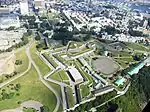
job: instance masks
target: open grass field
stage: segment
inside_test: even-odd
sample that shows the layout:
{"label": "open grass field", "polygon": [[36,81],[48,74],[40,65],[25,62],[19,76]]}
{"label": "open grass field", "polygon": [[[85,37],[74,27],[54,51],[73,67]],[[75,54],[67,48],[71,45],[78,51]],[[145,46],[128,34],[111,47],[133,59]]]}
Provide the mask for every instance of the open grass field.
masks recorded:
{"label": "open grass field", "polygon": [[51,77],[53,79],[61,82],[62,81],[69,80],[68,76],[67,75],[64,70],[59,70],[50,75],[50,79]]}
{"label": "open grass field", "polygon": [[114,59],[119,60],[129,62],[137,62],[131,57],[132,58],[128,57],[130,58],[116,58]]}
{"label": "open grass field", "polygon": [[130,63],[137,63],[139,61],[136,61],[131,57],[127,58],[115,58],[115,61],[124,68],[126,68],[129,64]]}
{"label": "open grass field", "polygon": [[146,52],[150,51],[150,49],[145,47],[145,46],[140,44],[134,43],[125,43],[128,47],[133,49],[133,50],[146,51]]}
{"label": "open grass field", "polygon": [[72,92],[72,89],[68,87],[66,87],[67,95],[69,106],[69,107],[73,107],[75,103],[74,100]]}
{"label": "open grass field", "polygon": [[131,53],[125,51],[117,52],[119,51],[115,51],[113,52],[112,53],[112,57],[131,57],[132,56]]}
{"label": "open grass field", "polygon": [[30,48],[30,50],[32,58],[38,67],[39,67],[42,74],[43,75],[48,74],[46,73],[50,72],[50,68],[45,64],[47,63],[43,63],[45,62],[37,55],[36,42],[34,42]]}
{"label": "open grass field", "polygon": [[[62,101],[62,100],[61,87],[58,85],[49,81],[46,82],[49,83],[50,86],[56,90],[58,94],[61,101]],[[58,111],[58,112],[62,112],[63,108],[61,103]]]}
{"label": "open grass field", "polygon": [[15,54],[16,56],[16,60],[21,60],[22,62],[22,64],[20,65],[16,65],[16,72],[20,72],[19,73],[23,72],[27,69],[29,64],[29,60],[26,54],[26,50],[25,49]]}
{"label": "open grass field", "polygon": [[87,83],[86,85],[82,84],[81,86],[80,84],[80,88],[81,90],[80,91],[83,99],[83,97],[85,97],[90,94],[89,91],[90,91]]}
{"label": "open grass field", "polygon": [[[44,106],[47,106],[52,112],[56,105],[56,99],[53,93],[40,81],[39,82],[39,78],[36,71],[35,71],[34,67],[32,67],[29,72],[25,75],[21,77],[17,80],[12,82],[12,84],[20,84],[20,88],[18,92],[16,93],[19,93],[19,96],[15,95],[10,99],[7,99],[0,101],[0,110],[15,108],[19,107],[18,101],[19,102],[23,102],[29,100],[33,100],[41,102]],[[6,86],[5,87],[1,88],[7,90],[7,88],[10,93],[11,89]]]}
{"label": "open grass field", "polygon": [[91,49],[88,49],[86,48],[78,52],[74,52],[73,54],[73,52],[68,55],[72,56],[75,56],[80,55],[87,52],[91,51]]}
{"label": "open grass field", "polygon": [[125,68],[129,65],[124,61],[120,60],[116,60],[117,63],[124,68]]}

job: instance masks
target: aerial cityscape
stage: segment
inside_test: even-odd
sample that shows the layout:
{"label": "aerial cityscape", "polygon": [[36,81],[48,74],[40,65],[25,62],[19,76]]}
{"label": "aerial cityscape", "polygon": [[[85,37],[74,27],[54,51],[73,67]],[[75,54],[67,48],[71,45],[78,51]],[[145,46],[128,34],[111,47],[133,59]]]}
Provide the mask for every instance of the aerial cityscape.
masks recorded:
{"label": "aerial cityscape", "polygon": [[150,16],[150,0],[0,0],[0,112],[142,112],[150,100]]}

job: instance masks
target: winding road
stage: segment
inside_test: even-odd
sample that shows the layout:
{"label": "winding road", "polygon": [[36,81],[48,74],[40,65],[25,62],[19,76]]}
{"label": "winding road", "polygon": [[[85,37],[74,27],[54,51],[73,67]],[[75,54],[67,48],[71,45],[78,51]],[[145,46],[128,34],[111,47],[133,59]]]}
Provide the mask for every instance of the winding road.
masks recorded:
{"label": "winding road", "polygon": [[[35,68],[39,76],[40,81],[53,92],[56,97],[57,103],[55,109],[54,108],[53,112],[58,112],[59,107],[60,105],[60,101],[58,93],[54,90],[56,89],[54,89],[44,80],[42,76],[43,76],[40,71],[38,67],[33,60],[30,53],[30,49],[29,48],[31,47],[28,47],[27,50],[27,55],[29,59],[29,60]],[[50,99],[49,98],[49,100],[50,100]]]}
{"label": "winding road", "polygon": [[59,96],[55,90],[56,89],[54,89],[44,80],[40,71],[38,67],[32,59],[30,52],[30,47],[34,41],[35,40],[31,40],[27,45],[19,49],[13,53],[13,54],[22,50],[23,50],[24,47],[26,50],[26,55],[28,56],[29,62],[28,68],[22,73],[4,82],[0,84],[0,88],[1,88],[6,85],[19,78],[26,74],[31,68],[32,64],[34,66],[39,76],[40,81],[48,88],[53,92],[56,98],[57,102],[55,109],[54,108],[53,112],[58,112],[59,107],[60,105],[60,101]]}

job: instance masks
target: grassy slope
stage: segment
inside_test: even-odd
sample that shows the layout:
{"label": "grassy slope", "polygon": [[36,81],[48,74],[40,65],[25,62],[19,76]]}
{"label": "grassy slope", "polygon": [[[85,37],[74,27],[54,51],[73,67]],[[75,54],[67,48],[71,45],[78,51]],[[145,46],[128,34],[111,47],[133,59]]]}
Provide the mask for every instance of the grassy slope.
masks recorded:
{"label": "grassy slope", "polygon": [[134,49],[135,50],[145,51],[149,51],[149,49],[146,49],[146,47],[140,44],[134,43],[126,43],[126,45],[130,48]]}
{"label": "grassy slope", "polygon": [[16,71],[20,73],[25,71],[28,67],[29,62],[28,58],[26,54],[26,50],[25,49],[15,54],[16,56],[16,60],[22,60],[22,64],[17,66],[16,67]]}
{"label": "grassy slope", "polygon": [[74,102],[72,91],[72,89],[68,87],[66,87],[67,92],[67,96],[69,105],[69,107],[73,107],[75,103]]}
{"label": "grassy slope", "polygon": [[[54,109],[56,104],[56,100],[54,94],[40,81],[39,80],[38,76],[34,68],[32,67],[30,71],[28,73],[17,80],[11,83],[14,83],[12,84],[20,83],[21,85],[21,89],[19,90],[20,96],[15,96],[11,99],[7,99],[2,101],[0,101],[0,110],[6,109],[19,107],[20,106],[16,103],[19,101],[23,101],[21,102],[28,100],[35,100],[40,102],[44,105],[49,107],[50,110],[53,110]],[[6,88],[5,86],[4,88]]]}
{"label": "grassy slope", "polygon": [[42,54],[45,56],[43,57],[47,57],[46,58],[51,64],[55,69],[57,66],[58,66],[56,62],[46,53]]}
{"label": "grassy slope", "polygon": [[42,59],[36,54],[37,52],[36,47],[36,43],[34,42],[31,47],[30,50],[32,58],[36,64],[40,69],[41,73],[44,75],[48,73],[49,71],[50,73],[50,68],[42,61],[44,60],[40,60]]}
{"label": "grassy slope", "polygon": [[58,81],[66,80],[70,80],[69,79],[66,73],[64,72],[66,71],[61,70],[59,71],[58,71],[52,74],[50,77],[51,78]]}

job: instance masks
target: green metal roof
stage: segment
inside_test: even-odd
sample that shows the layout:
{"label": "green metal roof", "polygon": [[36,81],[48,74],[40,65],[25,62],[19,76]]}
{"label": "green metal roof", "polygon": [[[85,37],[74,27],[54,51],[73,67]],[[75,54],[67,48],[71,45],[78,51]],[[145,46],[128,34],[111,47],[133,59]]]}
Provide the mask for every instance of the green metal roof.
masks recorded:
{"label": "green metal roof", "polygon": [[117,80],[116,80],[115,84],[119,85],[117,86],[123,85],[123,82],[125,82],[125,78],[121,78]]}
{"label": "green metal roof", "polygon": [[141,68],[144,68],[142,67],[146,64],[141,62],[140,64],[139,64],[127,73],[130,75],[137,74]]}

